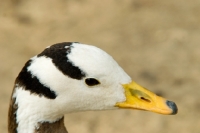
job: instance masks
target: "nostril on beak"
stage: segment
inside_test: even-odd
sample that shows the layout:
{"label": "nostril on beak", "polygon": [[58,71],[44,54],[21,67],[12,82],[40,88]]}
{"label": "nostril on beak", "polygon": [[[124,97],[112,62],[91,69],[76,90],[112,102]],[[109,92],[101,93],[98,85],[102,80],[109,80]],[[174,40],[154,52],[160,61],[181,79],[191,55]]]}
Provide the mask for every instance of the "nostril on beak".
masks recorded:
{"label": "nostril on beak", "polygon": [[150,103],[151,101],[149,99],[142,97],[139,98],[142,100]]}
{"label": "nostril on beak", "polygon": [[166,104],[167,104],[169,108],[171,108],[173,112],[171,113],[173,114],[177,114],[178,110],[178,109],[175,103],[171,101],[168,101],[167,99]]}

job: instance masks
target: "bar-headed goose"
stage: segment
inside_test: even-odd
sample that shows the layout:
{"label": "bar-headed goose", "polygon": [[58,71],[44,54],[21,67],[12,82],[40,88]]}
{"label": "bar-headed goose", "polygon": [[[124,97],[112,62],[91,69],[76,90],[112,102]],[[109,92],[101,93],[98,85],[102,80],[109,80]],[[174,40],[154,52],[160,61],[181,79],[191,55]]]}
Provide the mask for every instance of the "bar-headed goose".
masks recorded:
{"label": "bar-headed goose", "polygon": [[64,125],[64,114],[74,112],[92,110],[106,110],[124,108],[144,110],[150,111],[163,114],[177,114],[177,108],[175,103],[164,99],[145,89],[140,86],[133,81],[131,79],[110,55],[98,48],[93,46],[77,43],[66,42],[60,43],[48,47],[42,52],[28,61],[23,68],[16,79],[10,103],[8,129],[10,133],[68,133]]}

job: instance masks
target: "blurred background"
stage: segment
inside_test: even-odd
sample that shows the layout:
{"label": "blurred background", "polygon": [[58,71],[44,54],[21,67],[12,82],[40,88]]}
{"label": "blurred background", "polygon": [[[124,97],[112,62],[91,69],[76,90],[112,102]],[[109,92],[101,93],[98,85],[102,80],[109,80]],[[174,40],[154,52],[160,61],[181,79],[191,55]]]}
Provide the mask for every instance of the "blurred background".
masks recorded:
{"label": "blurred background", "polygon": [[109,133],[134,133],[138,132],[145,133],[200,133],[200,45],[200,0],[161,0],[103,0],[99,1],[91,0],[44,0],[35,2],[35,0],[0,0],[0,113],[0,133],[7,133],[7,117],[9,101],[15,79],[26,61],[31,57],[39,53],[46,47],[55,43],[67,41],[73,41],[80,42],[97,46],[109,53],[136,82],[156,93],[171,100],[176,102],[179,108],[179,113],[174,116],[166,116],[144,111],[126,110],[118,110],[94,112],[87,112],[67,114],[65,117],[65,124],[70,133],[75,133],[79,132],[86,133],[100,133],[104,132]]}

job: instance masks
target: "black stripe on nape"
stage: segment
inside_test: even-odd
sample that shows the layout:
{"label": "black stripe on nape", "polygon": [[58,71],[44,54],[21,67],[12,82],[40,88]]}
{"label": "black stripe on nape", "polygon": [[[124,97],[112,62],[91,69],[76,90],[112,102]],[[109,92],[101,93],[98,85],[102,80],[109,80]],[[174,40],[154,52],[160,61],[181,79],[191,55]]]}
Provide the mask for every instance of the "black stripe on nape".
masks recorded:
{"label": "black stripe on nape", "polygon": [[58,43],[53,45],[48,48],[46,48],[43,52],[38,55],[39,56],[37,57],[44,56],[48,57],[52,59],[52,61],[57,68],[65,75],[70,77],[71,78],[75,79],[80,80],[87,75],[78,67],[73,64],[73,62],[68,59],[67,55],[71,53],[71,49],[73,48],[72,44],[74,43],[72,42],[61,42],[63,43]]}
{"label": "black stripe on nape", "polygon": [[33,60],[29,60],[25,65],[22,70],[19,74],[16,80],[16,84],[19,84],[17,85],[24,87],[22,88],[31,92],[31,93],[39,95],[40,97],[43,96],[50,99],[55,99],[56,97],[56,93],[49,88],[45,86],[39,81],[37,77],[31,74],[32,73],[27,70],[27,68],[31,65],[31,61]]}

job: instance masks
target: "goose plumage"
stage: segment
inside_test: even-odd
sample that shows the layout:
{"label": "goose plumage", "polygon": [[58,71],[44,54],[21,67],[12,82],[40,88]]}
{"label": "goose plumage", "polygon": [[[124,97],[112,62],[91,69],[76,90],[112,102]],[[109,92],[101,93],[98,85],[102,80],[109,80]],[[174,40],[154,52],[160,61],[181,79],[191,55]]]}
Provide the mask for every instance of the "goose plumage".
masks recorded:
{"label": "goose plumage", "polygon": [[16,79],[10,102],[8,122],[8,129],[9,133],[68,133],[64,125],[64,114],[72,112],[95,110],[106,110],[122,108],[130,108],[150,111],[163,114],[177,114],[177,107],[175,103],[164,99],[165,98],[160,97],[136,84],[120,66],[116,62],[112,57],[102,50],[94,46],[73,42],[63,42],[48,47],[43,51],[29,60],[24,66]]}

